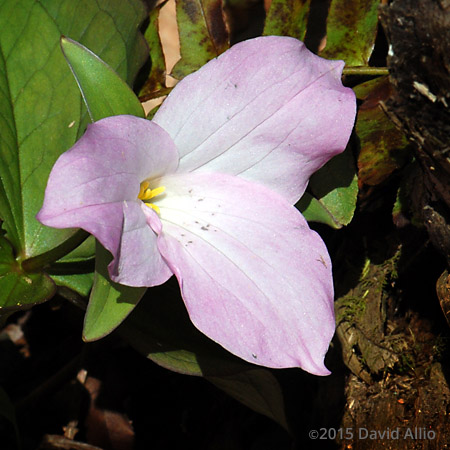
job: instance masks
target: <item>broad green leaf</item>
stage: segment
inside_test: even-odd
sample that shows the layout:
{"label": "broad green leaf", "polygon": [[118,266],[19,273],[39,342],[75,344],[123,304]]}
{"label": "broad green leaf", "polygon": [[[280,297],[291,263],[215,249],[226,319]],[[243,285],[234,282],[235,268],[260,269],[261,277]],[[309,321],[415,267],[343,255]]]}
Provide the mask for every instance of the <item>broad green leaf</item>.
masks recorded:
{"label": "broad green leaf", "polygon": [[20,449],[20,438],[19,431],[16,419],[15,409],[9,397],[2,387],[0,387],[0,415],[9,421],[13,426],[15,432],[16,438],[17,448]]}
{"label": "broad green leaf", "polygon": [[[34,218],[41,205],[48,174],[57,156],[72,145],[76,137],[77,127],[70,127],[71,121],[80,122],[79,95],[63,66],[64,61],[57,47],[60,31],[40,3],[30,0],[0,0],[0,90],[2,98],[0,102],[0,115],[2,122],[0,167],[3,199],[0,204],[0,216],[5,220],[3,225],[8,237],[19,252],[27,256],[32,256],[54,246],[71,234],[71,230],[57,231],[42,227]],[[58,96],[56,86],[60,92]]]}
{"label": "broad green leaf", "polygon": [[[355,163],[351,147],[349,146],[344,152],[331,160],[311,177],[308,190],[318,201],[331,217],[335,228],[339,228],[350,223],[353,217],[356,206],[358,191],[358,186]],[[318,206],[314,201],[314,207]],[[324,223],[331,224],[325,220]]]}
{"label": "broad green leaf", "polygon": [[19,168],[15,153],[17,144],[17,132],[15,126],[13,112],[13,107],[10,97],[7,75],[7,71],[6,62],[0,50],[0,155],[0,218],[3,222],[2,226],[7,233],[9,240],[14,244],[15,248],[22,248],[24,244],[23,227],[23,213],[20,208],[20,184],[16,181],[19,174]]}
{"label": "broad green leaf", "polygon": [[219,55],[229,48],[229,39],[223,16],[223,5],[221,0],[176,0],[177,21],[179,30],[181,59],[175,66],[172,72],[173,77],[180,79],[198,69],[210,60]]}
{"label": "broad green leaf", "polygon": [[66,34],[87,44],[123,76],[128,79],[133,79],[145,56],[142,37],[139,41],[138,27],[144,12],[143,6],[136,0],[112,0],[101,4],[87,0],[73,2],[69,0],[46,0],[44,4],[34,0],[0,0],[0,121],[2,132],[0,136],[0,216],[3,220],[3,227],[19,256],[25,258],[36,256],[58,245],[72,234],[74,230],[57,230],[45,227],[36,221],[35,216],[42,204],[45,186],[50,170],[58,156],[72,146],[79,135],[83,133],[85,124],[81,96],[59,48],[60,34]]}
{"label": "broad green leaf", "polygon": [[99,339],[105,336],[115,329],[130,313],[145,293],[146,288],[134,288],[115,283],[110,280],[107,267],[112,258],[110,253],[106,250],[97,241],[96,250],[96,269],[94,278],[94,282],[84,322],[83,337],[84,341],[91,341]]}
{"label": "broad green leaf", "polygon": [[121,78],[125,80],[128,84],[132,86],[138,72],[148,57],[148,49],[139,27],[146,18],[146,8],[140,0],[112,0],[104,1],[80,0],[76,1],[66,0],[46,0],[41,2],[45,5],[45,9],[58,25],[61,34],[81,43],[92,51],[115,70]]}
{"label": "broad green leaf", "polygon": [[264,28],[263,35],[269,35],[290,36],[303,41],[306,33],[308,15],[309,13],[311,0],[273,0],[267,14]]}
{"label": "broad green leaf", "polygon": [[0,236],[0,276],[5,275],[9,270],[11,264],[16,263],[14,256],[14,251],[10,243],[4,236]]}
{"label": "broad green leaf", "polygon": [[289,431],[285,410],[283,394],[280,386],[276,378],[270,370],[259,367],[254,367],[235,374],[218,377],[211,376],[205,377],[211,382],[218,387],[243,404],[255,411],[266,416],[280,424],[284,428]]}
{"label": "broad green leaf", "polygon": [[405,136],[386,115],[380,106],[380,102],[385,101],[391,96],[392,90],[388,77],[382,77],[355,87],[355,91],[359,92],[359,97],[364,100],[358,111],[356,126],[356,132],[360,142],[360,152],[358,158],[358,177],[360,182],[369,185],[376,185],[386,180],[391,173],[405,164],[408,156],[408,142]]}
{"label": "broad green leaf", "polygon": [[4,275],[0,275],[0,310],[1,314],[21,309],[25,309],[34,305],[50,299],[55,294],[56,290],[55,285],[51,279],[45,273],[34,273],[28,274],[21,272],[12,271]]}
{"label": "broad green leaf", "polygon": [[372,53],[374,47],[377,30],[378,18],[378,8],[381,0],[332,0],[327,19],[327,36],[326,47],[319,55],[331,59],[343,59],[347,66],[359,66],[368,65],[369,59]]}
{"label": "broad green leaf", "polygon": [[64,55],[68,62],[82,94],[92,121],[96,121],[109,116],[124,114],[129,114],[144,118],[145,116],[144,111],[137,97],[126,83],[118,76],[116,72],[91,51],[80,44],[70,39],[63,37],[61,40],[61,45]]}
{"label": "broad green leaf", "polygon": [[47,300],[53,296],[56,290],[55,284],[46,274],[40,273],[25,273],[16,260],[12,246],[5,237],[0,236],[0,314],[3,314],[20,309],[29,307]]}
{"label": "broad green leaf", "polygon": [[167,3],[167,0],[166,1],[157,6],[150,11],[149,18],[149,23],[144,36],[148,44],[150,50],[151,70],[149,75],[144,85],[139,93],[139,98],[143,102],[156,97],[158,92],[166,88],[166,68],[164,55],[159,34],[159,16],[161,8]]}

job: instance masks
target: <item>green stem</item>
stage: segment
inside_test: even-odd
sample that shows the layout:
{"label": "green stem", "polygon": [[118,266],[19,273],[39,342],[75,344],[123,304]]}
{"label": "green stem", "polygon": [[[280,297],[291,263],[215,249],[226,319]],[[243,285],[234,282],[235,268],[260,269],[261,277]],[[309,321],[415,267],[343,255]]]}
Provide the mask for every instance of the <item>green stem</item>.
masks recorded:
{"label": "green stem", "polygon": [[367,75],[376,76],[385,75],[389,75],[389,71],[387,67],[379,67],[359,66],[355,66],[351,67],[345,67],[343,71],[343,75]]}
{"label": "green stem", "polygon": [[58,260],[75,249],[91,235],[85,231],[80,229],[69,238],[58,246],[46,252],[23,261],[21,265],[23,270],[26,272],[32,272],[41,269],[49,264]]}

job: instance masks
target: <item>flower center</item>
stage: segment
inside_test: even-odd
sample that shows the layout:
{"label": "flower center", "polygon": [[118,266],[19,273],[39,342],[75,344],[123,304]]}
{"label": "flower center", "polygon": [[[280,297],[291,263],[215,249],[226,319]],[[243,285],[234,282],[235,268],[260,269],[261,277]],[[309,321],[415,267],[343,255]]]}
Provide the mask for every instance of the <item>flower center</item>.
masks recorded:
{"label": "flower center", "polygon": [[148,181],[143,181],[140,186],[140,190],[138,195],[138,199],[142,200],[147,206],[151,208],[159,214],[160,214],[160,208],[154,204],[149,201],[151,199],[161,194],[165,191],[165,187],[163,186],[152,189],[149,188],[150,184]]}

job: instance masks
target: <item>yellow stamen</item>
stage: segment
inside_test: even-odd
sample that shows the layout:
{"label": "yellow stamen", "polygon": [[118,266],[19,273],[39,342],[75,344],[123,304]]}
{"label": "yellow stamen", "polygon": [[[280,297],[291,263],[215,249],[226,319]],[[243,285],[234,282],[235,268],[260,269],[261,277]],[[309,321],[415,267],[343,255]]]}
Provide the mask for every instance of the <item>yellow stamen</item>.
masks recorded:
{"label": "yellow stamen", "polygon": [[145,181],[146,182],[142,182],[140,186],[140,191],[137,198],[142,199],[143,196],[145,191],[147,190],[149,186],[149,182]]}
{"label": "yellow stamen", "polygon": [[157,206],[151,203],[146,203],[146,205],[153,209],[159,216],[160,213],[160,208]]}
{"label": "yellow stamen", "polygon": [[160,215],[160,208],[152,203],[147,201],[161,194],[165,191],[165,186],[158,187],[154,189],[149,189],[150,182],[145,181],[141,183],[138,198],[142,200],[146,205],[154,210]]}

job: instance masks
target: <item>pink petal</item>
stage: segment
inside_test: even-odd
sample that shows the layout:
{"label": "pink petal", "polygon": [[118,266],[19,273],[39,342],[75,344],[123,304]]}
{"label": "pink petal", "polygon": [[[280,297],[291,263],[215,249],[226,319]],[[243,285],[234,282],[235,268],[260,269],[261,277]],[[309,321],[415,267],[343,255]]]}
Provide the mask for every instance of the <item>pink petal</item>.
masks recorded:
{"label": "pink petal", "polygon": [[270,367],[300,367],[314,374],[324,375],[329,373],[322,362],[334,331],[333,290],[330,261],[325,245],[317,234],[309,229],[307,223],[298,211],[277,194],[264,187],[233,176],[218,174],[193,173],[165,176],[161,181],[166,187],[167,196],[157,203],[161,211],[162,232],[158,240],[159,249],[179,281],[185,303],[192,321],[198,329],[231,352],[250,362]]}
{"label": "pink petal", "polygon": [[137,287],[144,286],[149,287],[159,285],[168,280],[173,274],[161,256],[158,248],[156,235],[147,222],[147,217],[150,216],[155,223],[159,221],[157,214],[147,206],[141,202],[133,202],[123,202],[123,222],[122,233],[118,251],[113,254],[114,258],[113,262],[109,265],[109,272],[112,280],[125,285]]}
{"label": "pink petal", "polygon": [[[112,278],[132,286],[141,285],[149,286],[162,283],[170,276],[170,271],[162,260],[155,246],[155,235],[147,223],[146,215],[142,209],[142,202],[137,198],[140,188],[140,183],[148,177],[159,176],[164,173],[174,171],[177,165],[177,151],[167,133],[154,123],[131,116],[113,116],[90,125],[82,138],[68,151],[59,158],[51,171],[46,190],[43,206],[36,218],[45,225],[57,228],[82,228],[95,236],[113,255],[114,259],[110,266]],[[137,259],[135,253],[138,248],[140,253]],[[147,264],[140,264],[145,260]]]}
{"label": "pink petal", "polygon": [[179,171],[214,171],[238,175],[250,180],[264,184],[282,195],[293,204],[300,198],[304,191],[310,176],[333,156],[343,151],[349,138],[354,122],[356,105],[353,91],[342,86],[341,77],[344,62],[325,60],[308,51],[303,43],[292,38],[271,36],[258,38],[237,44],[223,54],[180,82],[162,105],[154,118],[172,137],[180,153]]}

